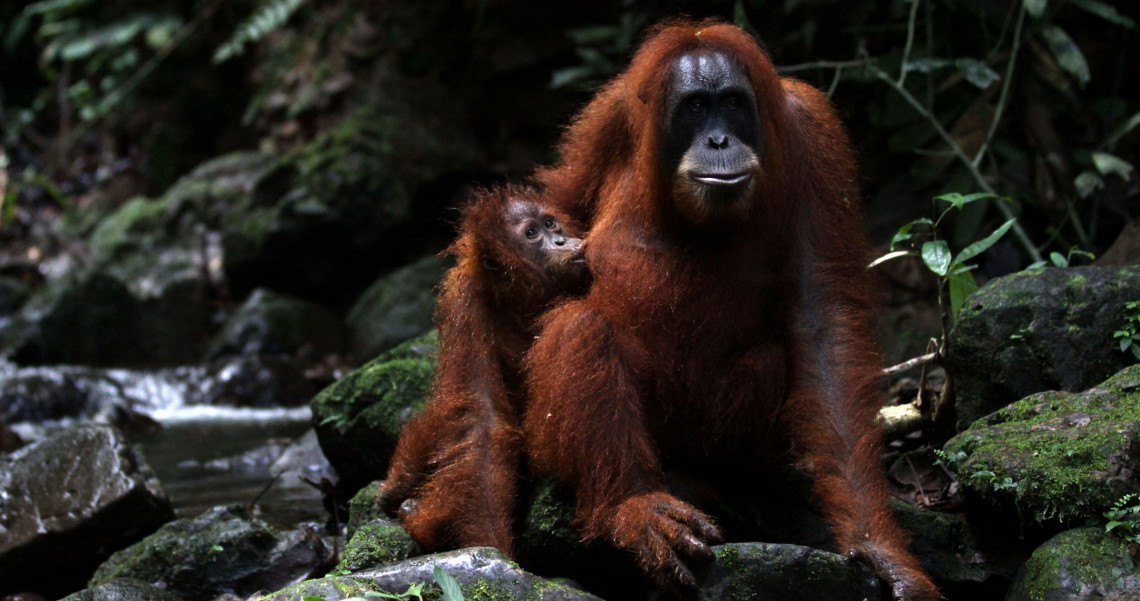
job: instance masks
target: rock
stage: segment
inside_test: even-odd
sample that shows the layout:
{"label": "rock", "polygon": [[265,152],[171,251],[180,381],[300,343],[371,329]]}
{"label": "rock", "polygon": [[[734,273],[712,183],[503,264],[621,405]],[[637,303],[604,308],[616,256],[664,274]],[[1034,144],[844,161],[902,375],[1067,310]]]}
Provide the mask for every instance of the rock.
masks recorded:
{"label": "rock", "polygon": [[340,352],[344,342],[344,327],[341,322],[331,311],[307,301],[279,294],[266,289],[257,289],[229,319],[223,328],[210,343],[208,358],[215,358],[225,355],[294,355],[304,347],[309,347],[312,353],[323,355]]}
{"label": "rock", "polygon": [[322,382],[307,377],[304,371],[292,357],[251,355],[224,358],[211,362],[205,370],[183,370],[185,385],[185,405],[214,405],[263,408],[284,407],[296,407],[307,403],[322,388]]}
{"label": "rock", "polygon": [[1136,219],[1126,225],[1108,250],[1095,260],[1095,264],[1101,266],[1119,266],[1140,264],[1140,219]]}
{"label": "rock", "polygon": [[348,502],[349,518],[346,527],[347,536],[351,539],[359,528],[378,519],[384,519],[388,517],[375,500],[383,481],[373,481],[356,492]]}
{"label": "rock", "polygon": [[350,311],[346,320],[349,330],[350,346],[356,357],[368,359],[413,337],[419,336],[432,329],[432,318],[435,305],[434,289],[443,278],[449,262],[439,256],[428,256],[377,280],[357,300]]}
{"label": "rock", "polygon": [[116,578],[104,584],[77,592],[66,597],[62,601],[183,601],[179,596],[146,582],[130,578]]}
{"label": "rock", "polygon": [[1078,394],[1066,392],[1049,392],[1032,395],[981,420],[946,443],[944,451],[948,464],[956,470],[960,484],[970,496],[999,505],[1017,505],[1018,513],[1044,520],[1053,518],[1070,519],[1097,518],[1125,493],[1140,492],[1136,474],[1140,472],[1140,456],[1135,452],[1140,446],[1140,364],[1123,370],[1100,385]]}
{"label": "rock", "polygon": [[143,459],[115,429],[100,425],[83,425],[60,431],[40,442],[27,446],[0,460],[0,535],[0,579],[10,591],[26,588],[57,597],[82,588],[91,571],[112,552],[142,538],[173,517],[171,505]]}
{"label": "rock", "polygon": [[582,601],[599,599],[567,583],[538,577],[522,570],[497,550],[488,548],[472,548],[420,557],[382,568],[308,582],[264,597],[262,601],[302,601],[307,597],[320,597],[328,601],[335,601],[356,596],[364,597],[368,591],[381,591],[393,594],[404,593],[412,584],[427,583],[430,588],[435,581],[434,571],[437,566],[456,580],[464,597],[473,601],[484,599],[525,599],[537,601]]}
{"label": "rock", "polygon": [[31,288],[24,282],[17,278],[11,277],[0,277],[0,317],[4,317],[10,315],[19,309],[29,297],[31,293]]}
{"label": "rock", "polygon": [[418,555],[422,555],[422,551],[402,526],[392,520],[384,518],[377,518],[355,529],[343,552],[335,571],[345,571],[352,572],[394,564]]}
{"label": "rock", "polygon": [[340,477],[338,485],[343,493],[352,494],[369,482],[384,476],[402,426],[423,404],[430,390],[436,364],[434,356],[438,349],[438,337],[432,332],[383,353],[375,359],[331,385],[316,396],[311,403],[316,431],[323,451]]}
{"label": "rock", "polygon": [[315,141],[280,160],[236,210],[224,216],[222,224],[226,279],[232,292],[241,296],[255,287],[266,287],[310,299],[333,300],[360,293],[361,286],[386,269],[393,269],[406,261],[405,250],[420,243],[422,232],[415,221],[424,204],[412,202],[417,190],[443,175],[468,168],[477,155],[468,141],[456,139],[451,129],[431,127],[404,108],[391,107],[363,109],[348,116]]}
{"label": "rock", "polygon": [[1112,334],[1126,324],[1124,303],[1140,299],[1140,267],[1080,267],[1063,269],[1048,267],[1009,275],[990,282],[966,300],[950,337],[947,370],[953,375],[956,392],[959,430],[977,419],[1029,394],[1051,390],[1078,391],[1093,386],[1136,360],[1130,353],[1121,352]]}
{"label": "rock", "polygon": [[159,585],[189,601],[206,601],[229,591],[245,598],[260,590],[274,590],[297,583],[327,569],[333,554],[330,546],[314,533],[304,529],[282,532],[256,518],[251,518],[242,507],[217,507],[193,519],[181,519],[167,524],[137,544],[116,553],[100,566],[89,585],[95,587],[117,578],[128,577]]}
{"label": "rock", "polygon": [[1084,601],[1098,599],[1125,601],[1140,598],[1140,573],[1126,543],[1106,533],[1100,528],[1079,528],[1059,533],[1034,551],[1017,576],[1006,597],[1006,601]]}
{"label": "rock", "polygon": [[839,555],[802,546],[759,543],[739,543],[714,546],[716,561],[699,571],[697,599],[713,601],[743,601],[757,599],[826,599],[831,601],[878,599],[882,598],[881,586],[868,567]]}
{"label": "rock", "polygon": [[894,502],[892,506],[896,519],[901,527],[911,534],[910,550],[918,558],[929,575],[937,582],[947,598],[968,598],[988,590],[1006,588],[1020,566],[1012,560],[988,554],[973,534],[964,515],[934,511],[925,511],[907,503]]}

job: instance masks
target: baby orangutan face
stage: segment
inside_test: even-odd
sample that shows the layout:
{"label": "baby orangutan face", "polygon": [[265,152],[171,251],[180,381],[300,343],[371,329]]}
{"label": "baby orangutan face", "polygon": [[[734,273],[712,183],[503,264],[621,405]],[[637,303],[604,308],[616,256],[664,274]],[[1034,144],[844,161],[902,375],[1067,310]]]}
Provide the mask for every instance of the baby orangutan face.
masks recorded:
{"label": "baby orangutan face", "polygon": [[538,268],[552,274],[584,270],[583,241],[567,230],[564,224],[565,220],[544,210],[534,202],[515,199],[506,204],[504,216],[514,243],[525,258]]}

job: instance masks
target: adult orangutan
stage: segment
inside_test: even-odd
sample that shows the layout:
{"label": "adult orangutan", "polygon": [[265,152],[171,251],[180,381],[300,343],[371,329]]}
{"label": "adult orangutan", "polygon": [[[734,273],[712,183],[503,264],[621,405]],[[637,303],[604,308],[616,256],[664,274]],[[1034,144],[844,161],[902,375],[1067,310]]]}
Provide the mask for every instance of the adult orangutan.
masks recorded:
{"label": "adult orangutan", "polygon": [[[605,539],[634,553],[644,569],[663,584],[695,584],[687,562],[712,559],[709,543],[719,540],[719,531],[705,514],[667,492],[664,470],[689,470],[723,482],[757,477],[766,466],[795,464],[809,472],[840,551],[870,564],[899,600],[937,599],[937,590],[906,549],[907,539],[892,519],[879,460],[880,434],[873,421],[881,402],[870,325],[873,295],[864,272],[868,251],[861,228],[856,168],[852,150],[832,107],[821,93],[802,82],[778,76],[766,55],[745,32],[727,24],[675,22],[659,27],[636,52],[628,69],[605,87],[569,128],[561,149],[562,162],[537,174],[547,201],[591,225],[586,255],[594,280],[587,296],[558,305],[542,318],[541,333],[527,357],[526,451],[533,471],[566,482],[576,495],[576,520],[587,539]],[[752,484],[762,501],[764,487]]]}
{"label": "adult orangutan", "polygon": [[512,552],[512,522],[517,482],[520,476],[521,360],[534,338],[536,318],[556,299],[585,289],[589,275],[581,254],[582,243],[563,215],[544,209],[530,188],[504,187],[481,192],[464,210],[458,239],[447,251],[458,259],[442,284],[435,319],[440,332],[439,366],[431,400],[403,430],[378,499],[386,511],[394,514],[407,499],[415,502],[400,512],[407,530],[422,547],[429,550],[474,546],[494,546],[508,554]]}

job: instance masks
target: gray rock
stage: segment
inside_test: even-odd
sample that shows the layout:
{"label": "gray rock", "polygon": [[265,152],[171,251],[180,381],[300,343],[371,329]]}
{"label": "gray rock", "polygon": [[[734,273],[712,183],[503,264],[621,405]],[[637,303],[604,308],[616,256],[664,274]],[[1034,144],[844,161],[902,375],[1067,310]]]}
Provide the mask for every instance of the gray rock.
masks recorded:
{"label": "gray rock", "polygon": [[1136,360],[1130,353],[1121,352],[1112,334],[1126,324],[1124,303],[1140,299],[1140,267],[1080,267],[1063,269],[1048,267],[994,279],[968,299],[950,336],[947,369],[954,376],[960,430],[975,420],[1029,394],[1051,390],[1078,391],[1093,386]]}
{"label": "gray rock", "polygon": [[722,544],[713,548],[717,559],[699,573],[697,599],[712,601],[743,601],[755,599],[826,599],[830,601],[882,599],[881,586],[868,567],[839,555],[802,546],[759,543]]}
{"label": "gray rock", "polygon": [[98,586],[80,591],[66,597],[62,601],[183,601],[179,596],[159,588],[149,583],[130,578],[118,578]]}
{"label": "gray rock", "polygon": [[420,557],[382,568],[308,582],[264,597],[264,601],[301,601],[306,597],[321,597],[328,601],[335,601],[354,596],[362,596],[369,591],[383,591],[396,594],[405,592],[414,583],[435,583],[434,571],[437,566],[455,579],[465,599],[525,599],[537,601],[586,601],[599,599],[565,582],[542,578],[524,571],[497,550],[488,548],[472,548]]}
{"label": "gray rock", "polygon": [[114,428],[98,425],[84,425],[60,431],[41,442],[26,446],[0,462],[0,537],[0,578],[11,590],[32,589],[47,595],[61,595],[80,589],[91,571],[111,552],[140,539],[174,517],[171,505],[143,459]]}
{"label": "gray rock", "polygon": [[256,289],[229,319],[212,341],[208,353],[209,359],[225,355],[294,355],[303,347],[310,346],[312,354],[321,355],[340,352],[344,341],[344,328],[341,322],[331,311],[310,302],[276,293],[266,289]]}
{"label": "gray rock", "polygon": [[346,320],[349,330],[351,348],[357,357],[368,359],[411,338],[421,335],[432,329],[432,318],[435,305],[434,290],[442,280],[449,262],[439,256],[429,256],[380,278],[367,289],[354,304]]}
{"label": "gray rock", "polygon": [[242,507],[218,507],[192,519],[182,519],[169,523],[137,544],[116,553],[100,566],[90,581],[90,586],[98,586],[117,578],[128,577],[159,585],[189,601],[207,601],[223,593],[230,592],[246,597],[260,590],[275,590],[304,580],[327,569],[333,554],[330,546],[314,533],[307,530],[280,531],[259,519],[250,517]]}

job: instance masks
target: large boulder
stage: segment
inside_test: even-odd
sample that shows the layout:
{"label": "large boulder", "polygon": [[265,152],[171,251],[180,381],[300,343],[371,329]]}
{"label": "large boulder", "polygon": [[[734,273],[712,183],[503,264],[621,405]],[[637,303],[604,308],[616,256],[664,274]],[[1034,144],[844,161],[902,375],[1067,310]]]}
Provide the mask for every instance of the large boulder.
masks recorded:
{"label": "large boulder", "polygon": [[236,310],[210,344],[208,355],[212,358],[227,355],[294,355],[306,346],[313,354],[322,355],[341,352],[344,341],[344,328],[337,316],[327,309],[313,303],[259,288]]}
{"label": "large boulder", "polygon": [[422,335],[432,329],[432,321],[435,304],[434,290],[442,279],[448,266],[448,261],[433,254],[377,279],[355,302],[346,319],[352,352],[359,358],[368,359],[411,338]]}
{"label": "large boulder", "polygon": [[1131,353],[1121,352],[1113,334],[1127,324],[1125,303],[1140,300],[1140,267],[1078,267],[1064,269],[1049,267],[1013,274],[989,282],[967,300],[950,335],[947,368],[954,378],[960,430],[975,420],[1029,394],[1051,390],[1081,391],[1100,382],[1136,360]]}
{"label": "large boulder", "polygon": [[111,556],[91,578],[90,587],[96,587],[120,578],[131,578],[158,585],[188,601],[207,601],[229,591],[245,598],[258,591],[279,589],[323,573],[329,566],[333,553],[330,545],[308,529],[281,531],[259,519],[252,517],[241,507],[218,507],[191,519],[181,519],[167,524],[140,542]]}
{"label": "large boulder", "polygon": [[430,391],[436,365],[435,354],[438,350],[438,337],[432,332],[383,353],[375,359],[331,385],[313,398],[311,405],[315,427],[323,452],[340,477],[341,491],[351,494],[375,479],[384,477],[402,427],[423,405]]}
{"label": "large boulder", "polygon": [[979,421],[946,443],[944,450],[946,460],[957,472],[959,482],[969,496],[999,506],[1017,506],[1019,514],[1035,517],[1039,521],[1055,518],[1080,520],[1098,517],[1124,494],[1140,492],[1137,476],[1140,469],[1140,364],[1125,369],[1101,384],[1078,394],[1058,391],[1031,395]]}
{"label": "large boulder", "polygon": [[1113,600],[1124,601],[1140,599],[1140,574],[1128,543],[1105,533],[1102,528],[1080,528],[1060,533],[1035,550],[1008,591],[1005,601],[1066,601]]}
{"label": "large boulder", "polygon": [[0,580],[10,590],[35,590],[42,594],[60,596],[82,588],[89,575],[110,553],[144,537],[174,517],[171,505],[145,461],[113,427],[98,425],[85,425],[67,429],[0,459],[0,543]]}

